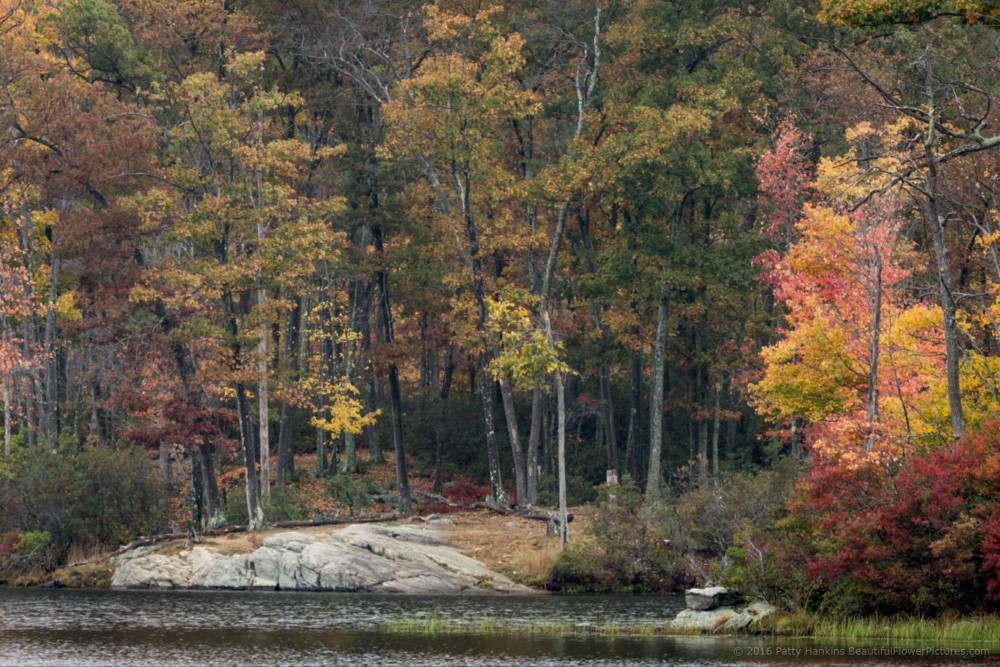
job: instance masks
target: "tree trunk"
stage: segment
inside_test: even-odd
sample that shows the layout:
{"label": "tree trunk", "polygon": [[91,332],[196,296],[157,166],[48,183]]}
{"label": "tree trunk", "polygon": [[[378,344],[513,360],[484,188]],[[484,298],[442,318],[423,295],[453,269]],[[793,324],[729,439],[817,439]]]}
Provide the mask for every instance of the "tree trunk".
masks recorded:
{"label": "tree trunk", "polygon": [[[880,344],[881,321],[882,281],[882,260],[877,246],[873,246],[871,264],[873,283],[870,298],[871,328],[871,341],[870,362],[868,382],[868,395],[867,418],[869,423],[878,422],[878,367]],[[874,433],[869,438],[867,446],[870,450],[873,443]]]}
{"label": "tree trunk", "polygon": [[664,362],[667,332],[667,314],[668,302],[665,294],[659,298],[657,321],[657,331],[652,362],[653,370],[653,383],[650,407],[650,454],[646,485],[646,496],[651,499],[655,498],[659,493],[662,475],[661,470],[661,463],[663,428],[664,375]]}
{"label": "tree trunk", "polygon": [[11,398],[10,383],[11,379],[9,373],[4,373],[2,377],[3,411],[4,409],[4,448],[5,464],[10,462],[12,430],[11,425]]}
{"label": "tree trunk", "polygon": [[[568,542],[568,520],[566,470],[566,405],[565,388],[561,370],[557,369],[554,375],[557,403],[557,453],[560,536],[561,545],[564,549]],[[543,311],[544,326],[549,344],[554,346],[554,339],[550,317],[547,308]]]}
{"label": "tree trunk", "polygon": [[488,366],[491,359],[489,353],[481,352],[479,358],[479,391],[484,417],[485,432],[491,493],[492,500],[498,504],[509,504],[509,499],[502,486],[501,471],[495,423],[495,408],[493,392],[494,388],[494,382],[488,370]]}
{"label": "tree trunk", "polygon": [[[396,475],[397,489],[400,499],[399,511],[404,516],[409,516],[412,511],[412,503],[409,486],[403,435],[401,396],[399,383],[398,368],[394,361],[390,364],[389,371],[391,418],[396,464]],[[387,271],[381,270],[376,274],[381,294],[380,311],[384,339],[390,348],[394,340],[394,334]],[[382,257],[384,252],[381,228],[376,226],[373,230],[373,237],[377,254]]]}
{"label": "tree trunk", "polygon": [[[361,305],[361,311],[358,320],[361,325],[361,351],[365,360],[363,393],[366,413],[371,414],[375,412],[377,404],[377,396],[376,377],[370,354],[371,346],[371,309],[374,290],[370,288],[366,290],[365,298]],[[379,437],[379,430],[376,422],[364,426],[364,435],[369,452],[369,462],[374,465],[384,463],[384,458]]]}
{"label": "tree trunk", "polygon": [[[277,449],[277,464],[276,487],[284,490],[286,475],[292,471],[294,458],[293,445],[292,441],[296,409],[286,401],[282,401],[280,408],[280,418]],[[302,297],[295,297],[293,301],[293,307],[285,319],[284,365],[288,372],[297,375],[299,363],[299,357],[303,304]]]}
{"label": "tree trunk", "polygon": [[218,487],[212,445],[206,444],[200,444],[193,454],[199,461],[198,469],[200,477],[200,485],[202,489],[203,514],[202,525],[202,530],[210,530],[224,525],[225,520]]}
{"label": "tree trunk", "polygon": [[[259,491],[256,467],[257,463],[255,452],[249,402],[245,385],[241,382],[235,382],[235,388],[237,403],[237,411],[244,462],[247,504],[248,510],[248,531],[255,531],[264,525],[264,517],[259,498]],[[231,371],[237,371],[240,365],[241,347],[239,340],[239,327],[236,317],[237,312],[232,293],[228,290],[223,293],[223,303],[228,321],[228,332],[231,339]]]}
{"label": "tree trunk", "polygon": [[[703,417],[697,422],[698,432],[698,478],[699,484],[704,484],[708,479],[708,421]],[[708,404],[708,384],[707,371],[702,367],[696,370],[698,378],[698,389],[696,392],[696,396],[698,407],[702,408]],[[703,414],[703,409],[698,410]]]}
{"label": "tree trunk", "polygon": [[45,370],[44,383],[45,397],[44,404],[44,414],[40,416],[40,422],[44,430],[43,435],[51,451],[55,452],[58,442],[58,390],[56,365],[55,320],[56,302],[58,293],[57,288],[61,263],[58,257],[53,257],[51,261],[51,277],[48,301],[46,310],[43,346],[45,353],[45,359],[44,366]]}
{"label": "tree trunk", "polygon": [[[316,428],[316,461],[315,472],[316,476],[322,476],[327,473],[328,467],[326,449],[326,431],[322,428]],[[322,419],[326,417],[321,411],[318,416]]]}
{"label": "tree trunk", "polygon": [[937,142],[936,129],[937,114],[935,103],[932,61],[929,57],[926,62],[927,80],[927,106],[928,127],[924,142],[924,151],[926,171],[924,187],[925,211],[933,242],[936,257],[938,284],[943,314],[943,323],[946,353],[946,374],[948,399],[954,439],[960,439],[966,430],[960,390],[960,350],[957,324],[955,294],[944,230],[945,221],[940,211],[938,183],[938,159],[934,153],[934,147]]}
{"label": "tree trunk", "polygon": [[527,502],[531,504],[538,504],[539,451],[542,434],[543,392],[539,387],[532,391],[532,407],[526,469]]}
{"label": "tree trunk", "polygon": [[[319,330],[319,358],[317,371],[318,381],[321,387],[327,382],[329,369],[332,364],[332,343],[328,335],[330,314],[327,306],[323,305],[320,309],[319,314],[320,323]],[[321,427],[317,427],[316,442],[317,449],[316,468],[316,475],[326,475],[329,471],[329,466],[327,458],[327,432]],[[317,410],[317,414],[320,420],[327,420],[328,416],[325,396],[320,395]]]}
{"label": "tree trunk", "polygon": [[271,498],[270,477],[270,434],[268,394],[268,345],[269,329],[265,312],[266,304],[266,290],[260,287],[257,291],[257,302],[260,320],[259,325],[259,337],[257,346],[258,404],[260,459],[260,467],[261,499],[263,503],[268,504]]}
{"label": "tree trunk", "polygon": [[610,372],[607,363],[603,363],[600,372],[600,385],[602,405],[602,412],[607,448],[607,469],[617,481],[619,475],[618,456],[616,437],[616,429]]}
{"label": "tree trunk", "polygon": [[557,398],[558,432],[558,449],[557,453],[558,465],[559,515],[560,542],[564,548],[569,541],[568,528],[567,488],[566,471],[566,420],[565,391],[561,372],[557,371],[555,375],[555,382]]}
{"label": "tree trunk", "polygon": [[629,424],[626,447],[626,464],[629,474],[635,483],[640,484],[643,482],[641,464],[643,459],[641,448],[641,436],[640,429],[643,374],[642,354],[641,350],[633,349],[630,355],[630,368],[631,374]]}
{"label": "tree trunk", "polygon": [[[359,321],[363,309],[360,304],[368,299],[367,293],[370,288],[359,280],[355,280],[351,291],[349,320],[352,333],[358,333],[361,328]],[[356,447],[356,435],[352,432],[344,432],[344,450],[345,454],[344,471],[348,473],[353,473],[357,470]],[[346,349],[344,357],[345,363],[345,379],[353,385],[357,344],[355,337],[349,337],[346,343]]]}
{"label": "tree trunk", "polygon": [[719,446],[721,419],[721,396],[722,382],[716,382],[714,386],[714,401],[713,418],[712,441],[712,470],[713,478],[717,480],[719,476]]}
{"label": "tree trunk", "polygon": [[519,428],[517,423],[513,400],[512,391],[508,383],[501,379],[499,383],[505,418],[512,451],[512,457],[515,473],[516,498],[519,503],[524,503],[528,496],[526,482],[526,473],[524,459],[519,436]]}
{"label": "tree trunk", "polygon": [[402,415],[400,389],[397,365],[391,364],[389,371],[390,393],[391,400],[393,436],[396,461],[396,469],[397,489],[400,499],[399,511],[401,515],[408,516],[412,513],[411,500],[403,438]]}
{"label": "tree trunk", "polygon": [[440,495],[443,490],[443,462],[448,436],[448,422],[447,418],[449,397],[455,368],[455,351],[453,345],[449,345],[446,352],[444,374],[439,393],[440,398],[438,420],[436,432],[434,493]]}
{"label": "tree trunk", "polygon": [[244,459],[248,521],[247,527],[249,532],[255,531],[264,525],[264,516],[259,500],[256,467],[257,463],[255,455],[251,421],[249,413],[250,407],[245,385],[241,383],[236,383],[237,408],[240,427],[240,433]]}

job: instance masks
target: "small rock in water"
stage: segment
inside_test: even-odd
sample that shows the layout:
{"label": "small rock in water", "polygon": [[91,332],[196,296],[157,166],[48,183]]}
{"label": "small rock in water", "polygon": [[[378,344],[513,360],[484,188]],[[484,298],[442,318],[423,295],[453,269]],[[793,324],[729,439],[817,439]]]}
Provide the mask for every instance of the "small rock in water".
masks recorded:
{"label": "small rock in water", "polygon": [[706,611],[725,606],[732,606],[742,602],[742,598],[736,593],[724,587],[718,586],[703,589],[693,588],[685,591],[685,604],[688,609],[695,611]]}
{"label": "small rock in water", "polygon": [[738,631],[745,628],[777,610],[773,605],[763,601],[756,601],[749,604],[730,607],[723,607],[706,611],[697,611],[690,609],[686,609],[680,612],[674,620],[670,622],[669,627],[678,630],[713,633]]}

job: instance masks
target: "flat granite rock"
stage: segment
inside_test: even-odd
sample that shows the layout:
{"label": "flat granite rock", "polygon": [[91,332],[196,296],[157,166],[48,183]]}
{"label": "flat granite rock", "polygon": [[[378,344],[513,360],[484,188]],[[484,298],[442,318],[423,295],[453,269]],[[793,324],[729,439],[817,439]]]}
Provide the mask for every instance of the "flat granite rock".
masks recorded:
{"label": "flat granite rock", "polygon": [[462,554],[456,546],[440,539],[434,530],[404,526],[372,524],[356,524],[324,534],[310,534],[294,531],[279,533],[269,537],[251,554],[222,555],[215,548],[199,546],[174,556],[142,552],[118,561],[111,588],[170,588],[338,591],[365,591],[408,594],[526,593],[531,591],[490,570],[482,563]]}

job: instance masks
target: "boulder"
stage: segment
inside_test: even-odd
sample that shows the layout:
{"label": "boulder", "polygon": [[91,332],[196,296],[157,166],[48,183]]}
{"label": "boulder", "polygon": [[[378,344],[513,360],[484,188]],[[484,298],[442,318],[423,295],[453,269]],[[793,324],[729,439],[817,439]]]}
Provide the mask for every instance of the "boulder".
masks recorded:
{"label": "boulder", "polygon": [[111,584],[112,588],[185,588],[190,587],[191,572],[191,564],[184,559],[157,554],[149,554],[134,557],[127,560],[117,567]]}
{"label": "boulder", "polygon": [[745,629],[757,622],[762,618],[778,610],[775,606],[763,601],[756,601],[751,603],[734,606],[719,607],[714,609],[701,611],[690,609],[683,610],[668,624],[671,629],[683,632],[714,633],[719,632],[731,632]]}
{"label": "boulder", "polygon": [[687,609],[695,611],[706,611],[725,606],[732,606],[744,601],[738,594],[724,587],[717,586],[703,589],[696,588],[688,589],[685,593],[685,604]]}
{"label": "boulder", "polygon": [[112,588],[189,588],[333,591],[370,591],[411,594],[507,592],[531,592],[458,551],[457,546],[441,540],[433,530],[404,526],[368,524],[348,526],[325,534],[310,534],[291,531],[269,536],[252,554],[224,555],[211,547],[199,546],[172,556],[143,552],[119,561],[112,583]]}

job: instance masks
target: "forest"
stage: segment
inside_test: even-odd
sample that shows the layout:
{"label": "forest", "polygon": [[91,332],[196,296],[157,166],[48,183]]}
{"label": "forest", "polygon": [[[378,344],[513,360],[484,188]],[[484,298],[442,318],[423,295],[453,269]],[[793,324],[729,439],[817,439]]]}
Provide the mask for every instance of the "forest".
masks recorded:
{"label": "forest", "polygon": [[[845,613],[1000,609],[1000,13],[992,0],[506,0],[176,0],[0,0],[0,362],[4,428],[0,486],[0,575],[65,562],[73,549],[120,545],[139,535],[306,518],[299,483],[324,478],[333,497],[367,501],[372,470],[390,469],[393,482],[374,490],[404,517],[457,484],[497,507],[552,507],[565,548],[551,580],[591,590],[670,590],[696,579],[722,581],[795,605]],[[568,533],[567,506],[592,502],[599,507],[597,543],[578,545]],[[420,496],[410,485],[414,473],[433,482]]]}

